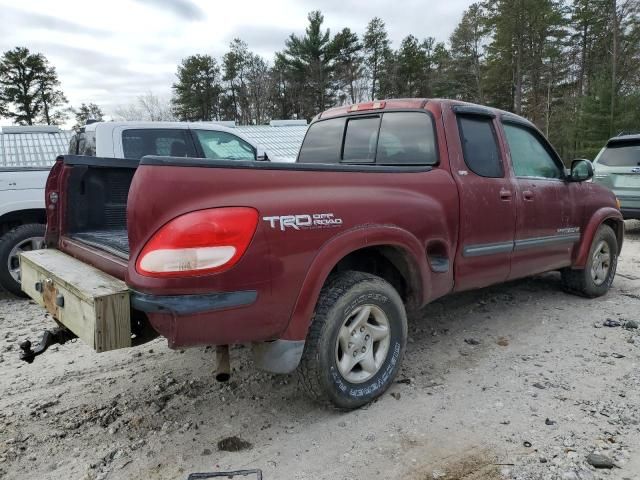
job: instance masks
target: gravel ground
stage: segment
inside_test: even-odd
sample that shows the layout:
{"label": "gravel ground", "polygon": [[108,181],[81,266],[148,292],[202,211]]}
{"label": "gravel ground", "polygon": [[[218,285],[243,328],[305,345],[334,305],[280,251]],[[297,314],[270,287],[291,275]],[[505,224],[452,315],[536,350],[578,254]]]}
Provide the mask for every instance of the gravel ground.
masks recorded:
{"label": "gravel ground", "polygon": [[[311,403],[300,393],[295,376],[275,376],[254,370],[248,349],[239,347],[232,349],[233,381],[223,385],[213,381],[214,351],[210,349],[169,350],[161,339],[133,349],[96,354],[80,342],[54,347],[31,365],[19,363],[16,343],[54,325],[35,304],[5,296],[0,299],[0,478],[83,479],[186,479],[189,473],[250,468],[262,468],[265,479],[550,479],[572,480],[605,479],[640,479],[640,330],[633,328],[640,319],[640,222],[627,222],[627,236],[612,291],[603,298],[588,300],[562,293],[555,273],[441,299],[412,316],[407,354],[397,382],[383,398],[358,411],[343,413],[326,410]],[[593,463],[610,461],[612,469],[595,469],[586,458]]]}

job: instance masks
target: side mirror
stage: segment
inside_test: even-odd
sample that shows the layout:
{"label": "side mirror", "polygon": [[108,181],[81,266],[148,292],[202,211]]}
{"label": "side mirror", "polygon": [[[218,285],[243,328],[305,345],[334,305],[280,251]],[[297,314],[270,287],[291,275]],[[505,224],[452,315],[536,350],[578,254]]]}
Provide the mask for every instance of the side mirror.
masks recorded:
{"label": "side mirror", "polygon": [[266,151],[259,147],[258,147],[256,151],[256,160],[259,161],[269,161],[269,158]]}
{"label": "side mirror", "polygon": [[584,159],[578,159],[572,161],[570,173],[569,180],[573,182],[582,182],[590,179],[594,176],[594,171],[592,163],[588,160]]}

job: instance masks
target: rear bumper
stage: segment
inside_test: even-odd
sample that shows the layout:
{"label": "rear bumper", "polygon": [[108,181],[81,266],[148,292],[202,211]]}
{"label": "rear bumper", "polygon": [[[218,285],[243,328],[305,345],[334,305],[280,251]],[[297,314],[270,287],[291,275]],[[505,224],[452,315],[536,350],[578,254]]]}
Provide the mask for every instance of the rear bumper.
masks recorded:
{"label": "rear bumper", "polygon": [[175,315],[184,316],[199,314],[230,308],[245,306],[249,305],[255,302],[257,298],[257,291],[253,290],[230,292],[201,295],[187,295],[159,296],[136,292],[132,292],[131,297],[131,305],[134,309],[147,313],[171,314]]}
{"label": "rear bumper", "polygon": [[621,207],[621,209],[620,210],[625,220],[636,219],[640,219],[640,208],[629,208]]}

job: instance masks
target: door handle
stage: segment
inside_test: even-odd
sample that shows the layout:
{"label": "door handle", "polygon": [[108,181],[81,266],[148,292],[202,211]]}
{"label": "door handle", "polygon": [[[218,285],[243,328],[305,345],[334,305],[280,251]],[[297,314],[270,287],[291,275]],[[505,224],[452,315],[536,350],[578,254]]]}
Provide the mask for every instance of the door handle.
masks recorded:
{"label": "door handle", "polygon": [[499,191],[501,200],[506,201],[510,201],[512,197],[512,192],[503,188]]}
{"label": "door handle", "polygon": [[525,190],[522,192],[524,200],[531,201],[533,200],[533,192],[529,190]]}

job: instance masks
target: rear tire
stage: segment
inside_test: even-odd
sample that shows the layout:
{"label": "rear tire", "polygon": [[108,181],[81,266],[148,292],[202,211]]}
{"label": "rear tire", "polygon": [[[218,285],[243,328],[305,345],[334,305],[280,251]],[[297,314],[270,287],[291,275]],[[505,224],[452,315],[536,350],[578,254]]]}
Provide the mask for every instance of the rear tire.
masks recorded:
{"label": "rear tire", "polygon": [[568,292],[591,298],[599,297],[607,293],[613,282],[616,272],[618,256],[618,245],[616,236],[613,230],[607,225],[601,225],[594,236],[585,267],[584,269],[565,269],[561,271],[563,288]]}
{"label": "rear tire", "polygon": [[44,247],[45,225],[39,224],[26,224],[15,228],[3,235],[0,239],[0,285],[7,291],[19,297],[27,296],[22,292],[19,277],[19,259],[18,254],[22,251],[28,251]]}
{"label": "rear tire", "polygon": [[407,335],[407,320],[404,305],[398,293],[388,282],[376,276],[362,272],[348,271],[339,274],[328,280],[321,292],[308,334],[298,372],[302,387],[311,398],[320,403],[343,409],[353,409],[365,405],[386,391],[397,375],[405,350]]}

